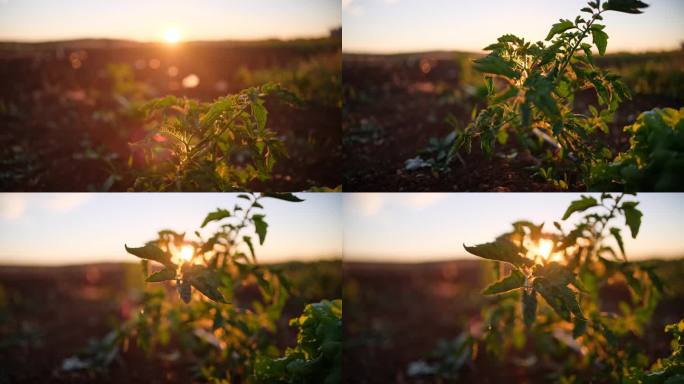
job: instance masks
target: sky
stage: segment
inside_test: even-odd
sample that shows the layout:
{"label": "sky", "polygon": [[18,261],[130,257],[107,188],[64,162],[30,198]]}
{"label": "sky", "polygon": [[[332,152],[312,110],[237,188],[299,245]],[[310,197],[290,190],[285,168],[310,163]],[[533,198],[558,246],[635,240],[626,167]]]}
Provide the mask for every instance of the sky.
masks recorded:
{"label": "sky", "polygon": [[[146,241],[155,239],[159,230],[168,229],[186,233],[191,240],[207,214],[219,207],[230,209],[240,200],[234,194],[184,193],[112,193],[100,194],[2,193],[0,197],[0,264],[41,265],[61,265],[100,262],[136,262],[137,258],[124,252],[124,244],[133,247],[143,246]],[[306,201],[299,203],[291,203],[270,198],[261,200],[269,227],[266,240],[256,251],[258,260],[264,262],[340,257],[342,252],[341,195],[333,193],[296,193]],[[206,239],[217,227],[210,225],[199,231]]]}
{"label": "sky", "polygon": [[[538,224],[545,221],[544,231],[554,232],[553,221],[560,221],[569,203],[581,194],[567,193],[492,193],[442,194],[438,193],[354,194],[345,193],[343,197],[344,233],[344,261],[424,262],[477,257],[465,253],[462,244],[473,245],[493,241],[497,236],[510,230],[512,221],[527,219]],[[622,220],[617,223],[624,228],[622,232],[628,258],[636,259],[654,257],[684,257],[684,237],[682,231],[684,220],[684,194],[644,194],[635,197],[629,196],[625,199],[640,201],[638,206],[643,212],[641,228],[636,240],[632,239]],[[578,217],[572,216],[562,224],[564,229],[570,229]]]}
{"label": "sky", "polygon": [[[543,40],[553,24],[561,18],[574,19],[587,4],[586,0],[565,0],[559,1],[537,0],[342,0],[343,42],[343,52],[385,53],[413,52],[439,50],[480,51],[500,36],[509,33],[534,41]],[[609,35],[607,52],[677,49],[684,40],[684,0],[644,0],[651,6],[639,15],[611,12],[604,13],[604,22]]]}
{"label": "sky", "polygon": [[119,0],[0,0],[0,41],[40,41],[85,38],[117,38],[144,41],[158,41],[163,39],[168,30],[176,29],[182,40],[221,40],[225,39],[244,40],[271,38],[318,37],[327,35],[331,28],[339,27],[341,23],[341,0]]}

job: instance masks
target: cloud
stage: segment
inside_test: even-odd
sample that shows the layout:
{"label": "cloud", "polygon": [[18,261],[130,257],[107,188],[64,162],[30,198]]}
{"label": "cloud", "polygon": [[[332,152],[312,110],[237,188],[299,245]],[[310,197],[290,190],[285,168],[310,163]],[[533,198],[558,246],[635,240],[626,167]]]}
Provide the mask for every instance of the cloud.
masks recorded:
{"label": "cloud", "polygon": [[65,213],[71,211],[86,202],[92,198],[92,194],[80,193],[71,193],[67,194],[62,193],[58,194],[51,194],[44,200],[42,205],[49,210],[60,213]]}
{"label": "cloud", "polygon": [[381,212],[382,209],[390,205],[406,207],[415,210],[420,210],[437,203],[442,200],[446,199],[448,195],[441,193],[391,193],[387,194],[379,193],[356,193],[345,197],[345,203],[348,210],[365,216],[373,216]]}
{"label": "cloud", "polygon": [[345,205],[349,204],[349,209],[353,212],[357,212],[364,216],[372,216],[379,212],[384,204],[384,197],[382,194],[372,193],[356,193],[345,196],[344,199]]}
{"label": "cloud", "polygon": [[0,217],[5,219],[12,220],[20,218],[26,210],[28,201],[28,195],[20,193],[4,193],[0,195]]}

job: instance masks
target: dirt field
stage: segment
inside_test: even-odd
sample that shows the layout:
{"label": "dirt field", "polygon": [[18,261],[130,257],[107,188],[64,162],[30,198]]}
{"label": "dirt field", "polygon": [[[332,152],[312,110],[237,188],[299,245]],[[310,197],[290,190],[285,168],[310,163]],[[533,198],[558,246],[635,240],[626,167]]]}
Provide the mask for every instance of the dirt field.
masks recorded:
{"label": "dirt field", "polygon": [[[298,109],[269,100],[269,126],[284,140],[291,156],[277,164],[271,181],[253,187],[262,190],[298,191],[315,186],[334,187],[341,184],[340,160],[341,154],[340,105],[331,101],[340,99],[340,39],[327,39],[243,43],[225,42],[187,43],[176,46],[122,41],[96,40],[32,44],[0,43],[0,127],[0,191],[83,191],[100,188],[109,175],[100,158],[109,157],[120,167],[125,167],[131,153],[127,144],[141,138],[144,133],[143,120],[134,107],[151,98],[172,94],[208,101],[254,84],[246,84],[259,71],[268,71],[258,79],[264,81],[289,79],[294,91],[305,91],[317,97],[307,99],[304,108]],[[110,190],[127,190],[132,180],[123,180],[111,186]]]}
{"label": "dirt field", "polygon": [[[463,155],[464,165],[454,160],[448,173],[438,174],[427,170],[405,171],[405,162],[427,146],[430,138],[443,138],[453,130],[445,121],[450,115],[464,126],[468,125],[473,108],[485,106],[480,75],[472,70],[470,62],[476,55],[468,53],[446,52],[427,53],[388,55],[343,55],[344,102],[343,121],[344,159],[344,187],[347,191],[553,191],[554,187],[542,179],[531,178],[530,166],[534,165],[533,159],[521,155],[511,159],[496,155],[490,159],[486,158],[479,147],[479,141],[473,143],[473,153]],[[615,149],[624,149],[627,145],[627,138],[622,131],[624,125],[632,123],[639,112],[656,107],[679,107],[684,104],[682,89],[682,70],[684,66],[684,51],[658,54],[605,56],[598,64],[612,69],[625,77],[625,83],[633,90],[634,98],[621,106],[605,140]],[[590,91],[579,94],[576,102],[579,110],[586,109],[585,103],[594,103],[595,97]],[[517,147],[510,142],[498,153],[508,153]],[[581,186],[571,185],[570,190],[583,190]]]}
{"label": "dirt field", "polygon": [[[156,383],[188,383],[193,380],[189,369],[193,362],[186,359],[169,360],[163,358],[165,351],[160,351],[150,358],[132,345],[122,356],[122,360],[115,363],[107,376],[91,377],[83,372],[65,372],[60,370],[62,361],[87,346],[90,339],[100,339],[136,309],[136,301],[142,286],[143,278],[138,264],[96,264],[82,266],[60,267],[0,267],[0,379],[0,383],[84,383],[88,382],[115,383],[135,382]],[[293,263],[284,266],[285,272],[297,291],[285,306],[275,338],[280,349],[296,344],[296,335],[287,320],[299,314],[307,303],[341,296],[341,267],[339,262],[321,262],[317,263]],[[239,300],[248,300],[244,294]]]}
{"label": "dirt field", "polygon": [[[412,378],[406,374],[409,363],[427,357],[441,339],[454,339],[458,334],[481,322],[480,309],[487,299],[479,292],[488,284],[486,270],[488,262],[460,260],[422,264],[392,264],[344,263],[344,365],[345,383],[426,383],[432,381]],[[669,285],[672,293],[659,304],[643,342],[643,348],[652,359],[669,355],[669,341],[663,333],[664,325],[680,320],[684,306],[684,259],[667,263],[658,270]],[[525,369],[510,363],[504,369],[499,365],[491,366],[483,359],[478,359],[476,363],[465,367],[460,383],[510,383],[514,382],[543,383],[544,379],[533,369]],[[616,286],[602,294],[605,305],[609,308],[628,295],[625,286]]]}

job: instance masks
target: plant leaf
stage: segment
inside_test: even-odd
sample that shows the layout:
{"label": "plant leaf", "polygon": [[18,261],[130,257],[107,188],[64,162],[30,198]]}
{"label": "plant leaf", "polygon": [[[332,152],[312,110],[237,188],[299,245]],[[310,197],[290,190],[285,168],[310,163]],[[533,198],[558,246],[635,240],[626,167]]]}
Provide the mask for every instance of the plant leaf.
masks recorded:
{"label": "plant leaf", "polygon": [[470,247],[463,245],[466,251],[472,254],[486,259],[507,262],[517,266],[528,265],[533,265],[532,261],[519,255],[520,251],[519,247],[509,240],[504,238],[499,238],[494,242],[481,244]]}
{"label": "plant leaf", "polygon": [[257,234],[259,238],[260,244],[263,245],[267,231],[268,224],[264,221],[264,215],[260,215],[256,214],[252,216],[252,217],[255,227],[255,231]]}
{"label": "plant leaf", "polygon": [[593,197],[585,196],[581,196],[581,199],[573,201],[567,209],[562,219],[565,220],[569,218],[573,213],[577,212],[581,212],[597,205],[597,201]]}
{"label": "plant leaf", "polygon": [[603,3],[603,10],[608,10],[633,14],[637,14],[644,13],[640,10],[649,6],[649,5],[638,0],[609,0]]}
{"label": "plant leaf", "polygon": [[163,251],[158,247],[152,244],[148,244],[143,247],[135,248],[130,248],[125,245],[125,250],[129,253],[134,255],[140,258],[149,260],[156,261],[172,269],[176,268],[175,264],[170,261],[170,256]]}
{"label": "plant leaf", "polygon": [[523,287],[525,280],[524,275],[515,268],[510,275],[488,286],[482,293],[486,295],[491,295],[503,293],[516,289]]}
{"label": "plant leaf", "polygon": [[546,39],[548,41],[552,39],[554,35],[562,33],[569,29],[570,29],[576,26],[569,20],[565,20],[561,19],[559,23],[555,23],[552,27],[547,36]]}
{"label": "plant leaf", "polygon": [[153,274],[148,277],[145,281],[148,282],[159,282],[163,281],[172,280],[176,278],[176,270],[166,268]]}
{"label": "plant leaf", "polygon": [[261,194],[263,195],[261,196],[274,198],[291,202],[301,202],[305,200],[299,198],[292,193],[272,192],[266,192]]}
{"label": "plant leaf", "polygon": [[632,238],[636,238],[637,234],[638,234],[641,223],[642,212],[636,208],[639,202],[624,202],[621,206],[621,208],[625,214],[626,224],[630,229],[632,236]]}
{"label": "plant leaf", "polygon": [[620,249],[623,256],[623,260],[625,257],[625,253],[623,240],[619,228],[613,228],[615,227],[609,229],[611,233],[615,239]]}
{"label": "plant leaf", "polygon": [[201,228],[205,227],[208,223],[214,221],[218,221],[230,216],[230,212],[227,210],[219,208],[218,208],[214,211],[208,214],[204,220],[201,226]]}
{"label": "plant leaf", "polygon": [[606,33],[599,29],[593,29],[593,27],[591,31],[592,33],[592,38],[595,45],[596,45],[600,55],[604,55],[606,50],[607,44],[608,36]]}
{"label": "plant leaf", "polygon": [[510,78],[517,78],[520,76],[519,72],[515,71],[511,63],[506,61],[502,58],[494,54],[491,54],[485,57],[474,61],[473,67],[477,70],[484,73],[489,73],[504,76]]}

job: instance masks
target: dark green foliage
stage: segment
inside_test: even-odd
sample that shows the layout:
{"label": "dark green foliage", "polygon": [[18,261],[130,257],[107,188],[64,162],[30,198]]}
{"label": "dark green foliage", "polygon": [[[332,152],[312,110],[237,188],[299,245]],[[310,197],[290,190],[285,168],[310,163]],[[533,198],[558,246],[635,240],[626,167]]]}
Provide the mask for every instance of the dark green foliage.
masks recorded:
{"label": "dark green foliage", "polygon": [[324,301],[306,306],[301,316],[290,321],[290,325],[298,328],[297,345],[293,348],[288,348],[283,357],[275,358],[260,356],[255,364],[254,376],[259,383],[306,384],[337,384],[342,382],[342,367],[341,363],[342,347],[342,301],[338,299],[331,301]]}
{"label": "dark green foliage", "polygon": [[[471,253],[486,259],[506,262],[511,274],[493,283],[484,290],[483,294],[496,294],[482,312],[484,325],[470,336],[470,345],[488,358],[499,359],[505,363],[529,354],[554,365],[554,371],[548,380],[576,375],[578,382],[664,383],[677,375],[682,365],[670,365],[677,357],[655,365],[661,370],[646,374],[647,359],[632,342],[643,334],[664,289],[653,264],[627,262],[620,225],[622,216],[634,237],[638,234],[641,218],[637,200],[625,201],[625,195],[603,194],[578,198],[565,210],[564,219],[575,218],[574,228],[566,232],[559,223],[554,223],[557,233],[544,232],[543,227],[524,220],[515,222],[511,231],[498,237],[495,242],[465,249]],[[620,303],[620,312],[607,313],[602,308],[600,290],[617,283],[625,285],[629,289],[631,301]],[[436,376],[438,364],[423,364],[412,363],[410,370]],[[542,255],[542,242],[546,242],[547,256]],[[613,244],[620,248],[621,258],[613,249]],[[577,352],[583,353],[580,360],[572,356]],[[576,351],[567,355],[568,349]]]}
{"label": "dark green foliage", "polygon": [[[509,34],[500,37],[497,42],[486,47],[488,55],[474,61],[473,67],[484,74],[487,93],[487,106],[476,113],[467,128],[456,127],[450,140],[453,144],[448,156],[436,157],[439,152],[425,151],[418,157],[406,163],[409,170],[428,166],[437,171],[448,171],[450,162],[457,158],[460,151],[470,152],[473,140],[479,139],[481,150],[491,157],[497,144],[503,145],[512,137],[516,138],[524,151],[537,158],[539,166],[534,174],[561,189],[586,187],[599,190],[621,190],[634,191],[655,188],[659,190],[682,190],[684,155],[682,125],[678,123],[680,113],[674,110],[666,110],[660,120],[648,114],[626,130],[632,137],[632,150],[619,155],[601,139],[602,134],[606,134],[620,103],[631,98],[628,88],[620,81],[621,77],[597,66],[591,51],[592,45],[585,42],[589,37],[601,56],[605,54],[609,38],[605,25],[599,24],[605,12],[612,11],[637,14],[648,5],[636,0],[604,1],[590,1],[581,11],[590,15],[579,16],[572,21],[563,19],[553,25],[544,42],[533,43]],[[587,111],[578,111],[575,107],[575,95],[586,89],[592,89],[597,95],[597,105],[589,105]],[[651,135],[651,130],[660,132]]]}
{"label": "dark green foliage", "polygon": [[[142,259],[143,273],[148,284],[141,300],[141,307],[132,318],[120,325],[107,342],[66,361],[64,369],[98,369],[103,372],[129,342],[133,341],[144,351],[151,355],[157,348],[171,346],[184,356],[190,356],[196,380],[202,382],[251,382],[255,374],[255,368],[275,353],[276,349],[273,338],[283,308],[289,295],[290,286],[279,267],[256,264],[255,250],[248,229],[258,234],[261,244],[265,240],[267,225],[264,214],[254,212],[263,208],[260,202],[263,198],[272,197],[292,202],[303,201],[292,194],[279,194],[259,195],[250,193],[237,196],[243,204],[237,204],[230,210],[220,208],[208,214],[201,226],[213,221],[220,224],[215,233],[206,239],[196,231],[197,241],[186,240],[185,234],[168,230],[158,231],[158,239],[138,248],[125,247],[126,251]],[[292,322],[300,331],[298,348],[286,351],[287,371],[278,373],[281,382],[341,383],[341,300],[308,305],[302,316]],[[234,298],[236,291],[251,286],[255,288],[252,301],[245,307],[240,307]],[[167,298],[168,290],[151,288],[158,284],[172,284],[174,280],[178,294]],[[148,275],[149,260],[162,264],[166,268]],[[192,249],[192,256],[181,251]]]}
{"label": "dark green foliage", "polygon": [[267,84],[262,86],[246,89],[236,94],[220,98],[211,103],[206,103],[169,96],[148,102],[142,108],[148,118],[148,133],[144,139],[131,145],[132,150],[141,150],[144,155],[144,166],[137,171],[133,189],[149,191],[227,191],[244,189],[249,182],[269,179],[274,165],[279,158],[286,155],[284,144],[275,133],[267,128],[268,113],[264,104],[265,98],[270,95],[286,102],[293,100],[293,96],[277,85]]}
{"label": "dark green foliage", "polygon": [[684,107],[678,110],[669,108],[657,109],[642,113],[632,125],[625,127],[625,131],[630,134],[630,148],[611,161],[596,162],[592,170],[592,176],[590,180],[590,187],[600,189],[619,188],[631,191],[680,191],[684,189],[684,135]]}
{"label": "dark green foliage", "polygon": [[522,273],[517,270],[513,270],[510,275],[492,284],[485,289],[482,293],[486,295],[490,295],[504,293],[515,289],[522,288],[525,282],[525,277]]}

